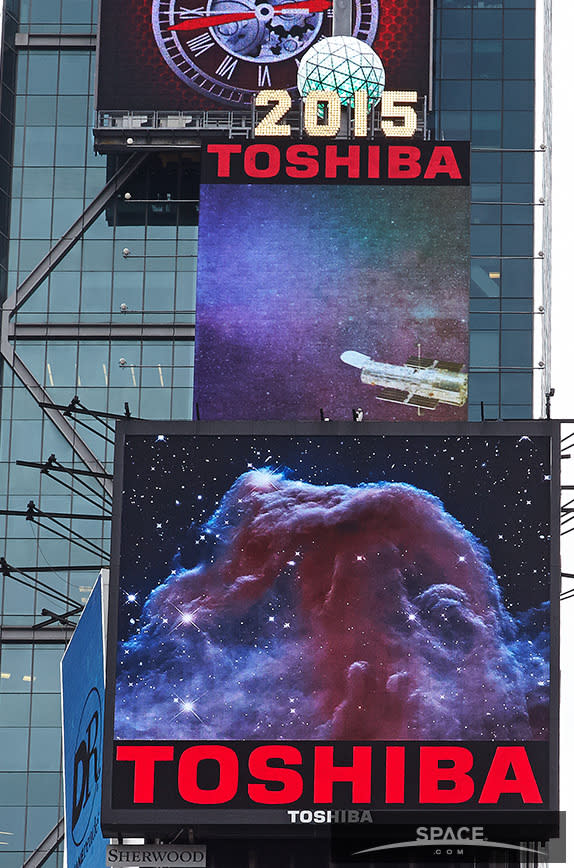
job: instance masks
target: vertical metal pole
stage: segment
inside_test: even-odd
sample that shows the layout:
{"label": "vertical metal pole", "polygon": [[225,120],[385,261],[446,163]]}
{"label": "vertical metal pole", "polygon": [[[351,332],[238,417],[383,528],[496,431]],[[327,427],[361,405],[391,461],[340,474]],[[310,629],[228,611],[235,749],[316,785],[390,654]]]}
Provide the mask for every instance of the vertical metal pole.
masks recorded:
{"label": "vertical metal pole", "polygon": [[333,25],[332,36],[348,36],[352,35],[352,0],[333,0]]}
{"label": "vertical metal pole", "polygon": [[[332,36],[350,36],[352,33],[352,0],[333,0],[333,23]],[[350,110],[348,106],[342,106],[341,117],[341,126],[338,138],[349,138],[351,134],[350,114]]]}

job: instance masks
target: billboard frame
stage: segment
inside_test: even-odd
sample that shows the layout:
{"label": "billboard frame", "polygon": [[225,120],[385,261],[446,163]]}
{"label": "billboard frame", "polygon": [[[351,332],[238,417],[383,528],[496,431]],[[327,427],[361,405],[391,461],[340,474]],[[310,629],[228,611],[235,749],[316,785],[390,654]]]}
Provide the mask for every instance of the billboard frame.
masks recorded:
{"label": "billboard frame", "polygon": [[[105,835],[112,836],[143,833],[173,834],[174,829],[192,826],[219,830],[219,834],[245,834],[245,823],[260,837],[270,835],[287,837],[312,835],[322,828],[328,834],[330,825],[280,825],[277,821],[277,808],[257,810],[257,820],[253,816],[253,809],[246,810],[222,807],[196,810],[192,805],[187,809],[159,809],[152,806],[125,810],[112,808],[112,783],[117,643],[116,629],[119,606],[119,580],[125,444],[127,436],[177,435],[202,436],[270,436],[301,437],[342,436],[446,437],[450,436],[509,437],[549,437],[551,474],[550,487],[550,685],[548,754],[549,758],[549,790],[548,807],[524,813],[513,809],[481,810],[446,805],[442,808],[392,810],[392,821],[401,823],[434,822],[472,822],[523,826],[526,820],[533,831],[558,827],[559,762],[560,636],[560,422],[552,420],[461,422],[291,422],[151,421],[119,420],[116,426],[112,531],[108,623],[106,647],[102,809],[102,827]],[[222,814],[226,814],[229,820],[222,822]]]}

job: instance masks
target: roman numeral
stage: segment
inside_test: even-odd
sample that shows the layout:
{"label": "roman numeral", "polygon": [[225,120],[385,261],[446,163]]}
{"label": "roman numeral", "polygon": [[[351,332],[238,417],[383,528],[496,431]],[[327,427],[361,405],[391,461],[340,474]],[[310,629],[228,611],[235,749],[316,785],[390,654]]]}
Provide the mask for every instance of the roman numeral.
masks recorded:
{"label": "roman numeral", "polygon": [[258,86],[261,87],[267,86],[271,87],[271,81],[269,67],[266,65],[258,67]]}
{"label": "roman numeral", "polygon": [[192,39],[187,42],[188,47],[192,53],[198,56],[210,49],[215,43],[209,33],[203,33]]}
{"label": "roman numeral", "polygon": [[226,55],[223,60],[217,69],[215,73],[223,77],[224,75],[229,81],[238,63],[238,59],[231,56],[232,55]]}
{"label": "roman numeral", "polygon": [[179,13],[180,18],[184,20],[189,18],[196,17],[200,14],[205,12],[206,10],[204,6],[200,6],[192,9],[185,6]]}

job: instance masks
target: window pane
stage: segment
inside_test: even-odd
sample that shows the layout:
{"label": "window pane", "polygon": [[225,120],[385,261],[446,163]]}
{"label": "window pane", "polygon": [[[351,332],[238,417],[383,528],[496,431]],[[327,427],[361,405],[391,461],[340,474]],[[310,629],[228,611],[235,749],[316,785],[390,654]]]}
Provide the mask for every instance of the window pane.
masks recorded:
{"label": "window pane", "polygon": [[89,73],[90,67],[88,54],[83,52],[62,52],[60,55],[60,66],[59,89],[60,94],[72,94],[85,95],[89,90]]}
{"label": "window pane", "polygon": [[499,352],[499,335],[497,331],[470,333],[470,365],[472,369],[479,368],[494,368],[498,366]]}
{"label": "window pane", "polygon": [[[31,686],[32,664],[32,651],[31,646],[20,646],[13,648],[3,645],[1,655],[1,671],[3,674],[0,680],[0,692],[24,692],[29,693]],[[7,583],[6,588],[10,587]]]}
{"label": "window pane", "polygon": [[42,728],[38,727],[30,730],[30,769],[40,771],[56,771],[60,769],[61,765],[61,732],[60,728]]}
{"label": "window pane", "polygon": [[84,165],[85,161],[86,141],[86,127],[81,127],[64,126],[57,128],[56,139],[56,163],[60,166],[65,166]]}
{"label": "window pane", "polygon": [[[28,94],[38,94],[49,95],[52,99],[57,90],[58,72],[58,52],[33,51],[28,53],[28,75],[27,90]],[[35,0],[42,5],[48,5],[49,0]]]}
{"label": "window pane", "polygon": [[2,698],[0,710],[0,727],[17,725],[20,726],[28,726],[30,715],[30,697],[28,693],[6,693]]}
{"label": "window pane", "polygon": [[473,226],[471,229],[471,253],[475,255],[494,256],[500,253],[500,231],[498,227],[482,226]]}
{"label": "window pane", "polygon": [[497,298],[500,293],[500,263],[494,263],[491,267],[484,262],[473,262],[471,265],[471,294],[475,297]]}
{"label": "window pane", "polygon": [[[501,156],[498,154],[474,153],[472,156],[471,169],[473,181],[478,181],[491,182],[500,180],[501,176]],[[509,177],[508,180],[513,180]]]}
{"label": "window pane", "polygon": [[526,111],[508,111],[505,115],[504,122],[503,145],[506,148],[532,148],[534,144],[534,116],[532,112]]}
{"label": "window pane", "polygon": [[60,663],[64,650],[63,646],[48,647],[36,647],[34,650],[34,662],[35,689],[42,692],[52,691],[59,694],[60,688]]}
{"label": "window pane", "polygon": [[441,133],[446,139],[468,139],[470,134],[470,112],[466,111],[442,111],[440,115]]}
{"label": "window pane", "polygon": [[473,36],[479,39],[502,37],[502,10],[488,9],[475,9],[473,16]]}
{"label": "window pane", "polygon": [[441,23],[442,25],[441,36],[455,38],[470,37],[471,25],[471,10],[462,10],[446,9],[442,11]]}
{"label": "window pane", "polygon": [[499,398],[499,375],[496,373],[472,373],[469,379],[469,400],[471,403],[490,402],[498,402]]}
{"label": "window pane", "polygon": [[441,97],[440,102],[442,109],[456,109],[467,110],[470,102],[470,81],[452,80],[454,81],[443,81],[441,88]]}
{"label": "window pane", "polygon": [[513,110],[524,109],[534,109],[534,81],[506,81],[504,84],[504,104],[505,108]]}
{"label": "window pane", "polygon": [[516,404],[528,404],[532,398],[532,375],[525,373],[506,373],[502,375],[502,399],[505,403]]}
{"label": "window pane", "polygon": [[533,231],[531,226],[502,226],[502,251],[504,255],[523,256],[531,256],[533,253]]}
{"label": "window pane", "polygon": [[87,28],[91,21],[91,0],[62,0],[62,20],[68,24],[85,24]]}
{"label": "window pane", "polygon": [[31,166],[48,166],[52,164],[54,159],[54,127],[37,126],[29,128],[26,132],[24,147],[24,162]]}
{"label": "window pane", "polygon": [[33,126],[55,124],[56,118],[56,100],[55,96],[48,96],[45,94],[41,96],[28,96],[26,107],[26,122],[29,126]]}
{"label": "window pane", "polygon": [[53,184],[53,169],[47,167],[41,168],[36,168],[26,167],[23,171],[23,196],[30,198],[38,198],[51,197]]}
{"label": "window pane", "polygon": [[485,146],[498,147],[501,143],[501,113],[497,111],[472,111],[472,143],[476,146]]}
{"label": "window pane", "polygon": [[532,365],[532,335],[531,331],[502,332],[502,356],[501,361],[502,365],[510,367],[521,366],[530,368]]}
{"label": "window pane", "polygon": [[0,773],[0,805],[22,806],[26,806],[26,773],[7,772],[5,773]]}
{"label": "window pane", "polygon": [[476,80],[472,82],[472,109],[494,110],[501,107],[502,99],[502,83],[498,81],[482,81]]}
{"label": "window pane", "polygon": [[25,770],[27,766],[28,752],[28,740],[29,732],[28,728],[9,728],[7,727],[2,729],[2,737],[0,740],[0,769],[7,771],[18,771]]}
{"label": "window pane", "polygon": [[534,78],[534,44],[533,40],[520,40],[506,40],[504,47],[504,73],[507,78]]}
{"label": "window pane", "polygon": [[473,62],[472,71],[473,77],[485,79],[496,79],[501,78],[502,72],[502,40],[482,40],[473,43]]}
{"label": "window pane", "polygon": [[441,73],[444,78],[470,78],[470,59],[471,45],[470,40],[443,40],[441,47]]}
{"label": "window pane", "polygon": [[44,24],[46,23],[55,24],[60,24],[60,0],[31,0],[31,5],[30,24]]}

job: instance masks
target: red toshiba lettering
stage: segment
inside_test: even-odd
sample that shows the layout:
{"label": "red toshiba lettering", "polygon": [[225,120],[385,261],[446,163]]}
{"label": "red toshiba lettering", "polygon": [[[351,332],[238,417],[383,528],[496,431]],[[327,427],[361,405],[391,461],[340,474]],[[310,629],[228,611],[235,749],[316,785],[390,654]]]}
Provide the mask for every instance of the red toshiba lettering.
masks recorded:
{"label": "red toshiba lettering", "polygon": [[447,146],[437,145],[433,150],[426,170],[424,174],[424,179],[434,179],[439,173],[446,174],[453,179],[461,179],[461,173],[451,146]]}
{"label": "red toshiba lettering", "polygon": [[[420,747],[420,803],[447,803],[452,804],[468,801],[474,793],[474,783],[471,777],[467,774],[473,766],[473,755],[469,749],[462,747]],[[439,789],[438,783],[445,781],[451,782],[454,786],[448,789]],[[439,768],[439,762],[447,761],[452,764],[449,768]]]}
{"label": "red toshiba lettering", "polygon": [[315,750],[314,779],[314,802],[319,803],[328,803],[333,801],[333,783],[337,781],[352,781],[352,803],[369,802],[371,798],[371,780],[372,748],[368,746],[353,746],[353,762],[351,766],[333,766],[334,747],[330,746],[318,746]]}
{"label": "red toshiba lettering", "polygon": [[360,174],[360,145],[349,145],[347,155],[342,157],[338,153],[339,145],[327,145],[325,149],[325,178],[336,178],[339,167],[347,167],[346,176],[350,178],[358,178]]}
{"label": "red toshiba lettering", "polygon": [[174,750],[172,746],[133,745],[129,746],[117,746],[115,758],[119,761],[129,761],[134,762],[134,803],[152,803],[154,798],[155,763],[159,761],[168,761],[173,760]]}
{"label": "red toshiba lettering", "polygon": [[[178,786],[181,797],[187,801],[197,804],[220,804],[230,801],[235,795],[237,791],[239,774],[239,766],[237,757],[233,749],[220,745],[196,745],[185,750],[181,756],[178,773]],[[215,760],[219,765],[219,783],[214,789],[201,789],[197,782],[198,765],[203,760]]]}
{"label": "red toshiba lettering", "polygon": [[388,178],[416,178],[420,176],[421,172],[420,158],[421,154],[420,149],[414,146],[390,145],[388,149]]}
{"label": "red toshiba lettering", "polygon": [[230,176],[230,159],[232,153],[241,153],[241,144],[209,144],[206,151],[217,155],[217,177],[225,178]]}
{"label": "red toshiba lettering", "polygon": [[286,173],[289,177],[300,178],[311,178],[317,176],[319,169],[317,160],[318,150],[316,146],[310,145],[292,145],[287,148],[286,156],[287,160],[291,165],[286,166]]}
{"label": "red toshiba lettering", "polygon": [[405,748],[400,746],[389,746],[386,750],[386,803],[404,803],[405,756]]}
{"label": "red toshiba lettering", "polygon": [[367,166],[368,174],[368,178],[380,178],[380,147],[377,145],[368,145],[368,162]]}
{"label": "red toshiba lettering", "polygon": [[300,765],[302,761],[301,753],[297,748],[287,745],[272,745],[257,747],[251,754],[249,760],[249,770],[254,777],[270,782],[277,782],[281,784],[281,789],[269,789],[265,783],[253,783],[248,785],[248,792],[251,799],[255,802],[263,804],[285,804],[295,802],[303,793],[303,779],[297,770],[268,765],[269,760],[276,759],[285,764]]}
{"label": "red toshiba lettering", "polygon": [[[280,152],[277,146],[268,144],[249,145],[246,149],[244,157],[244,166],[245,172],[248,176],[258,178],[268,178],[276,176],[279,172],[280,168]],[[257,157],[264,154],[264,161],[265,165],[262,168],[257,166]]]}
{"label": "red toshiba lettering", "polygon": [[[496,804],[503,793],[520,793],[525,804],[540,804],[542,800],[525,748],[521,746],[506,746],[497,748],[478,802],[484,804]],[[511,767],[516,777],[508,779],[506,776]]]}

